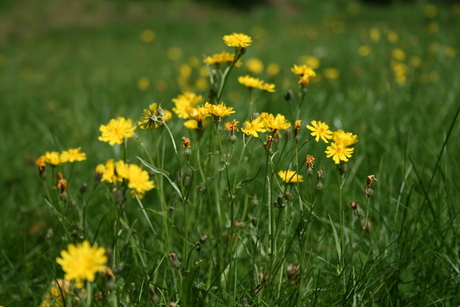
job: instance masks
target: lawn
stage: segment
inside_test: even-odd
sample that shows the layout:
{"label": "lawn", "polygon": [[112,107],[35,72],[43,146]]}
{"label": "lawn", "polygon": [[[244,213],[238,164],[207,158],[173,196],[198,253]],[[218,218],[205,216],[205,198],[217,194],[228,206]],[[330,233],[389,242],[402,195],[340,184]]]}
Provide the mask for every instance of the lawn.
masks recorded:
{"label": "lawn", "polygon": [[[449,1],[434,4],[424,1],[377,6],[353,1],[275,1],[271,4],[242,9],[185,1],[50,1],[46,3],[25,0],[0,3],[0,97],[2,104],[1,188],[3,221],[0,227],[0,305],[7,306],[296,306],[456,306],[460,304],[459,188],[460,86],[460,5]],[[121,139],[102,133],[117,124]],[[235,38],[222,39],[233,33],[247,34],[235,48]],[[40,173],[37,163],[43,155],[46,167]],[[73,249],[81,250],[81,258],[71,259]],[[77,160],[64,159],[74,153]]]}

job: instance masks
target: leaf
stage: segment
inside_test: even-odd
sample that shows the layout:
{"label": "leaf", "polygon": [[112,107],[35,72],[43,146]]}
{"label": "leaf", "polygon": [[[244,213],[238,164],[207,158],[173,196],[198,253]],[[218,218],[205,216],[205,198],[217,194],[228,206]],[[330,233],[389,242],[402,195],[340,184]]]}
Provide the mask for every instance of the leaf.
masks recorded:
{"label": "leaf", "polygon": [[178,186],[169,176],[169,172],[166,171],[162,169],[156,167],[148,163],[139,157],[137,157],[145,166],[153,171],[162,175],[169,181],[171,185],[176,191],[181,199],[183,199],[183,197],[179,187]]}
{"label": "leaf", "polygon": [[244,180],[241,181],[236,184],[235,191],[236,191],[249,184],[258,176],[262,167],[263,166],[260,166],[258,171],[256,175],[252,178]]}

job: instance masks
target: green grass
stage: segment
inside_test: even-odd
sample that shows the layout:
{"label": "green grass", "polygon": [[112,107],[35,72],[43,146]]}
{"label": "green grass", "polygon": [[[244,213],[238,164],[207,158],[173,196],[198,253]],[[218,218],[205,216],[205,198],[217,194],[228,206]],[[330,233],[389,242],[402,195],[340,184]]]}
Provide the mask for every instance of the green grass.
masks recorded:
{"label": "green grass", "polygon": [[[85,13],[85,6],[76,11],[77,20],[56,15],[53,23],[44,18],[49,7],[41,6],[36,16],[27,16],[22,7],[6,1],[0,17],[14,25],[8,35],[0,35],[0,85],[2,142],[0,147],[3,219],[0,234],[0,306],[39,306],[52,281],[65,275],[55,259],[68,244],[88,240],[106,248],[114,257],[108,263],[117,275],[113,281],[99,274],[93,284],[95,293],[104,293],[103,301],[93,300],[94,306],[124,303],[136,306],[178,304],[182,306],[274,306],[458,306],[460,278],[459,206],[460,102],[459,20],[458,7],[438,5],[439,15],[431,19],[424,16],[425,1],[389,7],[370,7],[359,4],[360,13],[351,15],[348,2],[297,2],[297,9],[286,12],[263,6],[247,13],[175,1],[168,5],[161,3],[100,1],[95,10],[102,13],[95,24]],[[289,70],[307,54],[321,59],[300,111],[302,141],[280,139],[272,148],[273,163],[267,163],[267,154],[257,138],[252,138],[243,153],[243,136],[240,130],[233,150],[223,130],[217,138],[213,123],[205,128],[201,137],[182,126],[183,120],[175,117],[168,123],[179,151],[177,160],[165,126],[150,132],[137,128],[136,132],[146,145],[152,160],[133,139],[128,141],[127,159],[140,166],[137,156],[168,172],[187,199],[186,203],[162,174],[151,175],[158,188],[148,192],[142,200],[146,215],[128,192],[124,205],[117,205],[108,183],[94,184],[94,167],[111,159],[122,159],[123,147],[118,154],[111,145],[98,141],[99,126],[120,115],[137,121],[149,104],[155,102],[170,110],[174,107],[172,100],[185,89],[178,83],[180,65],[201,57],[228,50],[221,38],[233,32],[244,32],[254,39],[241,61],[258,57],[264,64],[277,63],[282,71],[272,78],[265,73],[251,74],[276,85],[276,92],[263,95],[253,106],[259,112],[282,113],[293,123],[298,101],[285,102],[283,96],[289,88],[298,94],[297,77]],[[305,127],[312,119],[327,122],[332,130],[343,129],[359,136],[345,176],[340,176],[333,161],[324,155],[325,144],[311,141],[299,149],[310,134]],[[47,151],[59,151],[81,146],[88,160],[64,165],[71,201],[61,202],[53,185],[50,166],[44,184],[38,176],[35,160]],[[231,72],[222,100],[235,109],[235,117],[241,122],[249,119],[247,91],[236,78],[249,73],[244,64]],[[323,190],[315,190],[316,176],[309,178],[302,167],[304,182],[287,187],[278,179],[277,171],[301,167],[307,153],[315,155],[315,171],[324,170]],[[393,49],[401,48],[407,57],[399,62],[407,65],[407,81],[398,85],[391,65]],[[351,210],[350,201],[357,201],[373,226],[367,231],[360,227],[361,218]],[[189,165],[181,153],[180,138],[185,136],[193,140]],[[80,225],[83,202],[78,190],[85,181],[89,187],[83,198],[87,203],[85,226]],[[273,202],[288,189],[291,193],[283,211],[273,206]],[[294,283],[286,271],[291,263],[301,264],[299,276]],[[376,175],[371,198],[364,195],[367,175]],[[153,43],[140,41],[141,32],[148,28],[156,31]],[[341,74],[336,80],[324,77],[325,68],[336,68]],[[142,92],[137,85],[140,77],[149,77],[150,87]],[[171,266],[167,256],[176,253],[182,265],[177,269]],[[379,29],[381,39],[374,43],[368,35],[370,27]],[[174,60],[167,56],[171,47],[181,48],[182,56]],[[368,45],[373,51],[366,57],[358,55],[359,46]],[[393,30],[400,38],[393,44],[385,35]],[[207,98],[207,89],[188,88]],[[193,85],[199,73],[196,67],[188,83]],[[414,55],[421,60],[421,66],[410,65]],[[438,30],[428,34],[431,22],[438,24]],[[203,235],[209,236],[206,242],[196,246]],[[242,181],[243,185],[237,192],[233,183]],[[52,201],[59,215],[44,201]],[[221,162],[228,158],[228,168]],[[259,140],[266,142],[266,133]]]}

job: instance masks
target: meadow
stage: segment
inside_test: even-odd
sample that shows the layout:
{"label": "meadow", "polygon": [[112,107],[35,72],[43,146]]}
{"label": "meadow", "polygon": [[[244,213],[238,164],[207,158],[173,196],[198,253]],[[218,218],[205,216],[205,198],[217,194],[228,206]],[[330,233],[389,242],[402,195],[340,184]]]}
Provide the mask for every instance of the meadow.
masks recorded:
{"label": "meadow", "polygon": [[279,1],[245,10],[211,6],[208,2],[88,1],[38,3],[27,1],[0,3],[0,87],[2,135],[1,147],[2,221],[0,228],[0,306],[456,306],[460,305],[460,188],[460,141],[460,35],[460,4],[452,2],[432,3],[423,0],[377,7],[354,1]]}

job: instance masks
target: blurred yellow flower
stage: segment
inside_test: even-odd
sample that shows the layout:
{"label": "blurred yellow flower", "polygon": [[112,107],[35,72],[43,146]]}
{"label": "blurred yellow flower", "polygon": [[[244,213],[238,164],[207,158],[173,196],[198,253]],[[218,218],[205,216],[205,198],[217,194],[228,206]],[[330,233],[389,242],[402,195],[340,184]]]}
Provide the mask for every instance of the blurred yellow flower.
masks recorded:
{"label": "blurred yellow flower", "polygon": [[72,163],[76,161],[81,161],[86,160],[86,153],[80,152],[81,147],[77,148],[71,149],[69,149],[66,151],[61,152],[61,160],[63,163],[68,162]]}
{"label": "blurred yellow flower", "polygon": [[178,97],[171,100],[174,102],[175,106],[172,110],[177,114],[179,118],[181,118],[185,119],[189,118],[189,112],[199,103],[203,100],[203,97],[192,92],[185,92],[182,94],[178,95]]}
{"label": "blurred yellow flower", "polygon": [[397,43],[399,39],[399,38],[396,32],[392,31],[389,31],[387,34],[387,39],[392,43]]}
{"label": "blurred yellow flower", "polygon": [[139,90],[144,91],[148,89],[150,85],[150,81],[148,77],[142,77],[138,80],[138,84],[137,85]]}
{"label": "blurred yellow flower", "polygon": [[43,172],[46,166],[46,160],[44,155],[43,155],[39,157],[35,162],[40,172]]}
{"label": "blurred yellow flower", "polygon": [[338,78],[340,74],[338,70],[334,68],[325,68],[323,71],[323,75],[325,78],[332,79],[336,79]]}
{"label": "blurred yellow flower", "polygon": [[446,57],[450,58],[454,58],[456,55],[456,51],[454,47],[446,47],[445,52]]}
{"label": "blurred yellow flower", "polygon": [[424,13],[427,18],[433,18],[437,16],[438,14],[438,10],[436,6],[432,4],[426,4],[424,8]]}
{"label": "blurred yellow flower", "polygon": [[65,280],[70,281],[75,280],[76,286],[79,288],[83,288],[83,280],[94,281],[96,273],[104,270],[105,264],[108,260],[105,254],[105,249],[97,246],[97,243],[92,246],[86,240],[76,245],[72,244],[67,245],[67,250],[61,250],[61,258],[57,257],[56,261],[62,268],[65,273]]}
{"label": "blurred yellow flower", "polygon": [[180,48],[176,47],[172,47],[167,50],[167,56],[169,59],[174,61],[180,59],[182,56],[182,50]]}
{"label": "blurred yellow flower", "polygon": [[120,116],[116,119],[111,119],[108,125],[101,125],[99,129],[103,134],[98,138],[101,141],[107,142],[112,146],[116,144],[123,144],[124,138],[128,138],[133,136],[136,128],[131,119],[126,119]]}
{"label": "blurred yellow flower", "polygon": [[45,159],[46,163],[48,163],[52,165],[57,165],[62,164],[61,158],[61,154],[58,152],[52,151],[54,152],[48,152],[48,150],[45,154]]}
{"label": "blurred yellow flower", "polygon": [[412,56],[411,58],[410,56],[409,62],[412,66],[416,67],[420,67],[422,63],[422,59],[420,57],[416,56]]}
{"label": "blurred yellow flower", "polygon": [[105,165],[101,164],[97,165],[96,169],[96,173],[100,179],[101,182],[105,181],[110,183],[115,184],[120,181],[122,181],[122,178],[118,176],[116,172],[115,171],[115,166],[114,159],[111,159],[107,161]]}
{"label": "blurred yellow flower", "polygon": [[378,42],[380,39],[380,33],[378,29],[376,28],[371,28],[369,31],[369,35],[370,39],[374,42]]}
{"label": "blurred yellow flower", "polygon": [[294,65],[294,67],[290,70],[295,74],[303,76],[312,77],[316,76],[316,74],[312,68],[306,65]]}
{"label": "blurred yellow flower", "polygon": [[320,65],[320,59],[314,56],[309,55],[305,55],[300,58],[301,62],[305,64],[312,69],[317,69]]}
{"label": "blurred yellow flower", "polygon": [[[67,299],[68,296],[75,297],[75,305],[80,300],[78,297],[73,295],[72,286],[70,282],[62,279],[52,280],[50,287],[48,291],[45,295],[42,302],[38,307],[49,307],[53,306],[56,307],[60,307],[64,306],[63,299]],[[81,292],[85,295],[83,291]]]}
{"label": "blurred yellow flower", "polygon": [[223,39],[226,45],[230,47],[240,47],[244,48],[250,46],[252,42],[252,38],[244,34],[240,33],[232,33],[234,34],[224,36]]}
{"label": "blurred yellow flower", "polygon": [[275,92],[275,84],[266,83],[262,83],[259,87],[259,89],[260,89],[265,92]]}
{"label": "blurred yellow flower", "polygon": [[368,56],[371,52],[372,51],[370,46],[368,45],[363,45],[358,48],[358,54],[363,57]]}
{"label": "blurred yellow flower", "polygon": [[262,61],[258,59],[254,58],[249,58],[246,62],[246,64],[245,64],[248,70],[252,73],[257,74],[261,73],[264,69],[264,65]]}
{"label": "blurred yellow flower", "polygon": [[[227,63],[229,64],[233,63],[235,59],[235,55],[233,54],[231,54],[225,51],[222,52],[222,53],[211,55],[213,56],[209,56],[204,59],[203,62],[210,65],[214,65],[223,63]],[[240,64],[242,63],[240,62],[239,62]]]}
{"label": "blurred yellow flower", "polygon": [[242,76],[238,77],[238,82],[246,86],[251,89],[254,88],[258,88],[264,83],[259,78],[255,78],[248,75],[244,76]]}
{"label": "blurred yellow flower", "polygon": [[398,48],[394,48],[392,52],[392,56],[395,60],[402,61],[406,58],[405,52],[402,49]]}
{"label": "blurred yellow flower", "polygon": [[271,77],[278,75],[281,69],[279,65],[275,63],[271,63],[267,66],[266,71],[267,75]]}
{"label": "blurred yellow flower", "polygon": [[141,32],[141,36],[140,37],[142,41],[146,43],[150,43],[154,41],[155,37],[155,32],[153,30],[149,29],[146,29]]}
{"label": "blurred yellow flower", "polygon": [[303,177],[302,175],[298,175],[296,171],[288,170],[284,171],[279,171],[278,174],[283,182],[290,183],[303,182]]}

